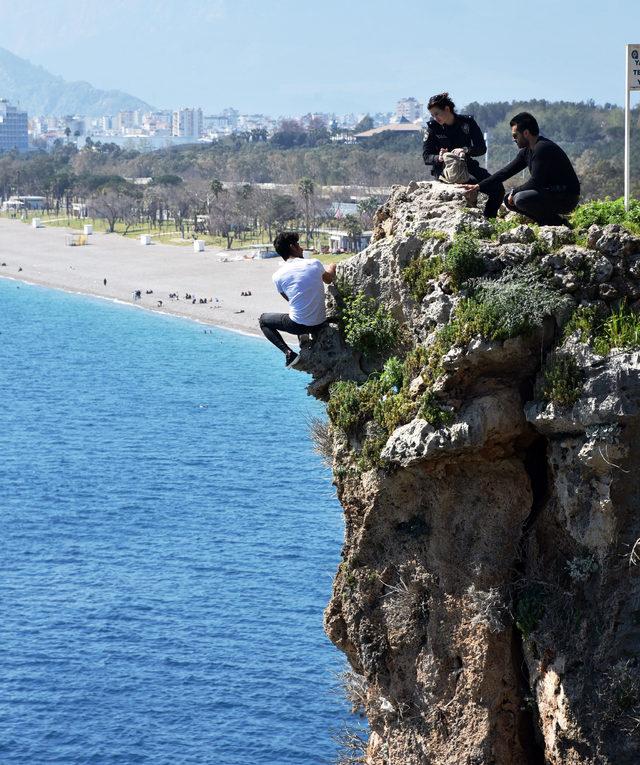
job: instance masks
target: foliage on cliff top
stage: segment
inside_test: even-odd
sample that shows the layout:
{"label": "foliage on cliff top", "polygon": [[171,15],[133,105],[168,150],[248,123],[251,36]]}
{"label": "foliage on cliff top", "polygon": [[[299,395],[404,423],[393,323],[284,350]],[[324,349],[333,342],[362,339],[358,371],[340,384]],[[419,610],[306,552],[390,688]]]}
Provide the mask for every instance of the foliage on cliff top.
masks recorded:
{"label": "foliage on cliff top", "polygon": [[426,357],[422,375],[427,385],[433,384],[443,372],[443,359],[454,346],[465,346],[475,338],[502,341],[518,335],[526,335],[541,327],[546,317],[570,304],[570,300],[553,288],[537,269],[530,265],[506,271],[498,280],[480,279],[473,283],[471,296],[460,301],[457,305],[450,322],[438,331],[433,341],[425,351]]}
{"label": "foliage on cliff top", "polygon": [[604,315],[592,307],[578,307],[564,328],[564,338],[577,333],[578,341],[588,343],[596,354],[605,356],[614,348],[623,349],[631,349],[640,348],[640,314],[623,303],[618,308],[611,311],[608,315]]}
{"label": "foliage on cliff top", "polygon": [[486,279],[476,280],[473,286],[472,296],[459,304],[455,313],[455,319],[460,325],[460,339],[469,338],[474,335],[479,335],[488,340],[503,340],[523,334],[528,334],[542,325],[545,318],[571,305],[570,298],[560,293],[548,282],[535,266],[524,266],[505,271],[500,278],[492,280]]}
{"label": "foliage on cliff top", "polygon": [[496,218],[490,221],[492,228],[491,239],[499,239],[500,235],[520,225],[522,221],[517,217],[507,219],[505,218]]}
{"label": "foliage on cliff top", "polygon": [[630,200],[629,211],[625,210],[623,197],[615,199],[594,200],[579,206],[571,215],[571,222],[577,230],[586,230],[592,225],[620,224],[634,233],[640,233],[640,201],[634,199]]}

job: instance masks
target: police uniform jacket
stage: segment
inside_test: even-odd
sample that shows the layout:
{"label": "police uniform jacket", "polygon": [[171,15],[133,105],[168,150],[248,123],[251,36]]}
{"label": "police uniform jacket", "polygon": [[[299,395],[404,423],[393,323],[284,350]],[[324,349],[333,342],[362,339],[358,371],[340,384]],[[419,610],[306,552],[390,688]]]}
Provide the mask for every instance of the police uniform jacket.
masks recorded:
{"label": "police uniform jacket", "polygon": [[479,163],[472,158],[486,154],[486,144],[482,132],[472,115],[455,114],[455,122],[451,125],[442,125],[433,119],[429,120],[423,143],[423,157],[425,164],[432,166],[432,175],[439,176],[444,168],[443,163],[438,160],[440,149],[450,150],[458,148],[465,149],[468,169],[471,176],[480,167]]}

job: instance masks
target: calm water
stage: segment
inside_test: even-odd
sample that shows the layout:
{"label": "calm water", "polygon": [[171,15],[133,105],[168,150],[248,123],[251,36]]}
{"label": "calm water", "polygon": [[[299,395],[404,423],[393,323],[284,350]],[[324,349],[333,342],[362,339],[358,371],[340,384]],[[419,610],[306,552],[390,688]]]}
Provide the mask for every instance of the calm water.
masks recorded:
{"label": "calm water", "polygon": [[330,736],[347,716],[346,706],[332,690],[344,661],[322,633],[322,610],[328,600],[342,537],[341,514],[327,474],[309,444],[306,420],[322,411],[305,393],[306,376],[283,369],[279,353],[263,341],[216,330],[211,335],[193,323],[0,279],[0,764],[13,763],[219,763],[223,765],[307,765],[330,762],[336,751]]}

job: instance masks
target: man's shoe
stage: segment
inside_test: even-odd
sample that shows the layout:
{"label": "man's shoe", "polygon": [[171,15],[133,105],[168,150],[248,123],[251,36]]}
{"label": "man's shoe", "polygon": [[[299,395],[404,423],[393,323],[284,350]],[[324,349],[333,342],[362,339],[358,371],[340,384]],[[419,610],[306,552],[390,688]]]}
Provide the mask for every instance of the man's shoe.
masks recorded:
{"label": "man's shoe", "polygon": [[285,365],[287,369],[295,368],[299,359],[299,354],[296,353],[292,351],[287,353],[285,359]]}

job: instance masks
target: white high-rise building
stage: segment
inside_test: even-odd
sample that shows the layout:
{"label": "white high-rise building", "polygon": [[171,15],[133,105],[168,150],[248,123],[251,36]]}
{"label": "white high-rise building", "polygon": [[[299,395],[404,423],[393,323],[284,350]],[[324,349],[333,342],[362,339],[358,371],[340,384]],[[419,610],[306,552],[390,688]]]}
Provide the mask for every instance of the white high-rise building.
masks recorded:
{"label": "white high-rise building", "polygon": [[410,97],[401,99],[397,102],[395,115],[397,123],[403,118],[410,122],[414,122],[423,117],[423,105],[413,97]]}
{"label": "white high-rise building", "polygon": [[173,136],[198,139],[202,136],[203,130],[203,114],[201,108],[185,108],[173,112],[172,131]]}

